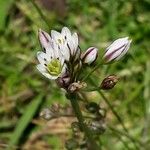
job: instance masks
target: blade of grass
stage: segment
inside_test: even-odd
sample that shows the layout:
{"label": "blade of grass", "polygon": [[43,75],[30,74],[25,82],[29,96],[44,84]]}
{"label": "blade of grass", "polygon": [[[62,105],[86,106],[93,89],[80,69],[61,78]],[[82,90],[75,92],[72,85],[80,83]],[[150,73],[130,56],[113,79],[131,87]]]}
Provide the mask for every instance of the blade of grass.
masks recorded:
{"label": "blade of grass", "polygon": [[144,96],[145,110],[146,108],[145,113],[145,118],[143,131],[142,136],[142,140],[145,144],[146,142],[146,141],[150,139],[149,137],[148,139],[148,135],[150,132],[150,80],[149,76],[150,72],[150,61],[148,61],[146,65],[146,68],[144,82]]}
{"label": "blade of grass", "polygon": [[31,121],[36,112],[37,112],[38,108],[40,105],[42,101],[43,97],[43,95],[40,95],[36,97],[28,106],[25,112],[18,122],[18,123],[10,139],[8,149],[10,149],[14,146],[16,146],[19,142],[19,138],[20,140],[21,136],[23,136],[23,133]]}
{"label": "blade of grass", "polygon": [[5,27],[5,20],[8,13],[8,10],[11,4],[12,4],[12,0],[1,0],[0,3],[0,30],[3,30]]}

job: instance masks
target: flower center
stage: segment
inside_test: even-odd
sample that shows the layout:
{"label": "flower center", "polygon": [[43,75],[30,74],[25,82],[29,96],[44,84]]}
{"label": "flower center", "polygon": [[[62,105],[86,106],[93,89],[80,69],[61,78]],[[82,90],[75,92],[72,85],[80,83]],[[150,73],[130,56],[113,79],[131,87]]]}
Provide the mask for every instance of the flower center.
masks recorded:
{"label": "flower center", "polygon": [[60,38],[56,41],[58,41],[58,44],[63,44],[64,42],[63,37],[61,40]]}
{"label": "flower center", "polygon": [[52,59],[48,65],[47,63],[47,69],[50,74],[50,75],[54,76],[58,76],[61,72],[62,68],[60,61],[57,59]]}

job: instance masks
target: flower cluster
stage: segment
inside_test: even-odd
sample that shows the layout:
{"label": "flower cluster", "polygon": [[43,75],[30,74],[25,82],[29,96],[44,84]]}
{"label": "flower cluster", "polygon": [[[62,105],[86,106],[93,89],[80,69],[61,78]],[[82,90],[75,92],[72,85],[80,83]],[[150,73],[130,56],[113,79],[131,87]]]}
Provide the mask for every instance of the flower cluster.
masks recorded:
{"label": "flower cluster", "polygon": [[[85,52],[81,53],[81,50],[79,46],[79,41],[77,33],[71,33],[69,29],[67,27],[63,27],[60,33],[54,30],[52,30],[50,35],[46,32],[40,29],[38,34],[40,43],[43,50],[37,53],[37,57],[39,61],[39,65],[38,63],[37,68],[46,78],[57,80],[57,81],[61,87],[65,87],[69,86],[70,83],[76,82],[78,81],[77,76],[78,78],[79,74],[85,65],[89,66],[95,62],[98,56],[98,49],[94,47],[92,47],[88,48]],[[127,39],[129,38],[127,37],[124,38],[120,38],[115,41],[107,48],[103,57],[104,62],[106,63],[111,62],[115,60],[118,60],[124,56],[127,52],[130,46],[131,40]]]}
{"label": "flower cluster", "polygon": [[[95,102],[88,101],[82,92],[86,91],[98,91],[111,109],[114,108],[106,100],[105,96],[103,94],[100,90],[110,90],[115,86],[119,79],[116,75],[110,75],[103,79],[100,85],[92,84],[92,88],[88,88],[87,84],[84,82],[94,71],[100,67],[100,65],[105,64],[116,61],[122,58],[127,52],[130,46],[131,42],[128,37],[116,39],[111,45],[107,47],[102,58],[100,59],[100,63],[96,63],[98,56],[98,48],[94,47],[89,47],[86,51],[82,52],[79,45],[79,41],[77,33],[71,33],[67,27],[63,27],[60,33],[52,29],[51,34],[50,34],[40,29],[38,33],[39,39],[42,49],[43,50],[37,53],[37,57],[39,61],[37,68],[43,75],[49,79],[55,80],[58,85],[66,90],[66,98],[70,100],[72,107],[68,109],[65,107],[63,108],[56,105],[50,109],[45,109],[41,114],[42,117],[49,120],[49,119],[64,115],[75,115],[79,121],[72,122],[72,137],[65,144],[67,149],[74,149],[82,147],[88,149],[99,149],[96,140],[106,129],[105,121],[106,113],[105,109]],[[78,99],[82,100],[82,111],[81,111],[79,106]],[[91,67],[90,73],[87,67]],[[83,110],[86,113],[81,114]],[[112,111],[116,116],[116,112]],[[83,115],[86,114],[86,116]]]}

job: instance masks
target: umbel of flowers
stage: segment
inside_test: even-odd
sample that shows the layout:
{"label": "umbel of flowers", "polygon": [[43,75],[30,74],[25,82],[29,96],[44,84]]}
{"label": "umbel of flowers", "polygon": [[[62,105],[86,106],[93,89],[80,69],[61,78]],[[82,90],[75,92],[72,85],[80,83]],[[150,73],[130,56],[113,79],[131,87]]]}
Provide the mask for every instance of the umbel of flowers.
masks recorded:
{"label": "umbel of flowers", "polygon": [[[87,67],[91,67],[91,71],[87,73],[86,77],[88,77],[97,69],[98,69],[101,64],[108,64],[112,62],[117,61],[123,57],[127,52],[130,46],[131,42],[128,37],[120,38],[116,40],[110,45],[106,49],[100,63],[95,64],[98,57],[99,50],[95,47],[90,47],[85,51],[81,52],[79,44],[79,39],[77,33],[72,33],[67,27],[63,27],[60,33],[52,29],[50,34],[40,29],[38,33],[39,40],[41,45],[42,49],[41,51],[37,52],[37,58],[39,62],[37,68],[41,73],[45,77],[52,80],[55,80],[60,87],[65,89],[67,94],[67,98],[70,99],[71,104],[76,116],[78,120],[80,130],[84,133],[87,140],[87,148],[95,150],[99,149],[93,135],[95,133],[99,133],[102,129],[99,121],[101,121],[103,115],[99,112],[100,107],[95,103],[91,102],[85,105],[90,113],[94,113],[96,120],[92,120],[92,122],[87,125],[81,111],[77,100],[79,96],[78,92],[86,87],[85,79],[87,79],[83,74],[84,71],[87,71]],[[101,84],[94,90],[108,90],[113,88],[116,84],[119,78],[115,75],[110,75],[103,79]]]}
{"label": "umbel of flowers", "polygon": [[[40,43],[43,50],[37,53],[37,57],[39,61],[37,68],[46,78],[54,80],[58,80],[58,83],[60,83],[61,87],[67,88],[70,84],[78,81],[78,77],[82,70],[84,70],[86,64],[88,66],[95,62],[98,56],[98,48],[92,47],[88,48],[85,52],[81,53],[81,50],[79,46],[79,41],[77,33],[73,33],[72,35],[71,31],[66,27],[63,27],[60,33],[54,30],[52,30],[50,35],[46,32],[40,29],[38,34]],[[104,63],[112,62],[113,61],[118,60],[124,56],[127,52],[130,46],[131,40],[127,39],[129,38],[127,37],[123,38],[120,38],[114,41],[111,45],[107,47],[105,53],[103,57]]]}

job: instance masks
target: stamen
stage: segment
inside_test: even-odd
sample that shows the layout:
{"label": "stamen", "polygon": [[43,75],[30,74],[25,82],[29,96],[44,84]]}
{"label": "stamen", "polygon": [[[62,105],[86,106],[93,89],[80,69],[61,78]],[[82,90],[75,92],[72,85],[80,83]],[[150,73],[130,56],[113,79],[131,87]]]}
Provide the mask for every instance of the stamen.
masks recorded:
{"label": "stamen", "polygon": [[59,62],[59,58],[54,58],[56,59],[52,59],[48,65],[47,67],[47,71],[53,76],[58,76],[61,72],[63,66],[62,65],[60,61]]}
{"label": "stamen", "polygon": [[61,45],[62,41],[61,39],[60,39],[58,39],[58,43],[60,43]]}

